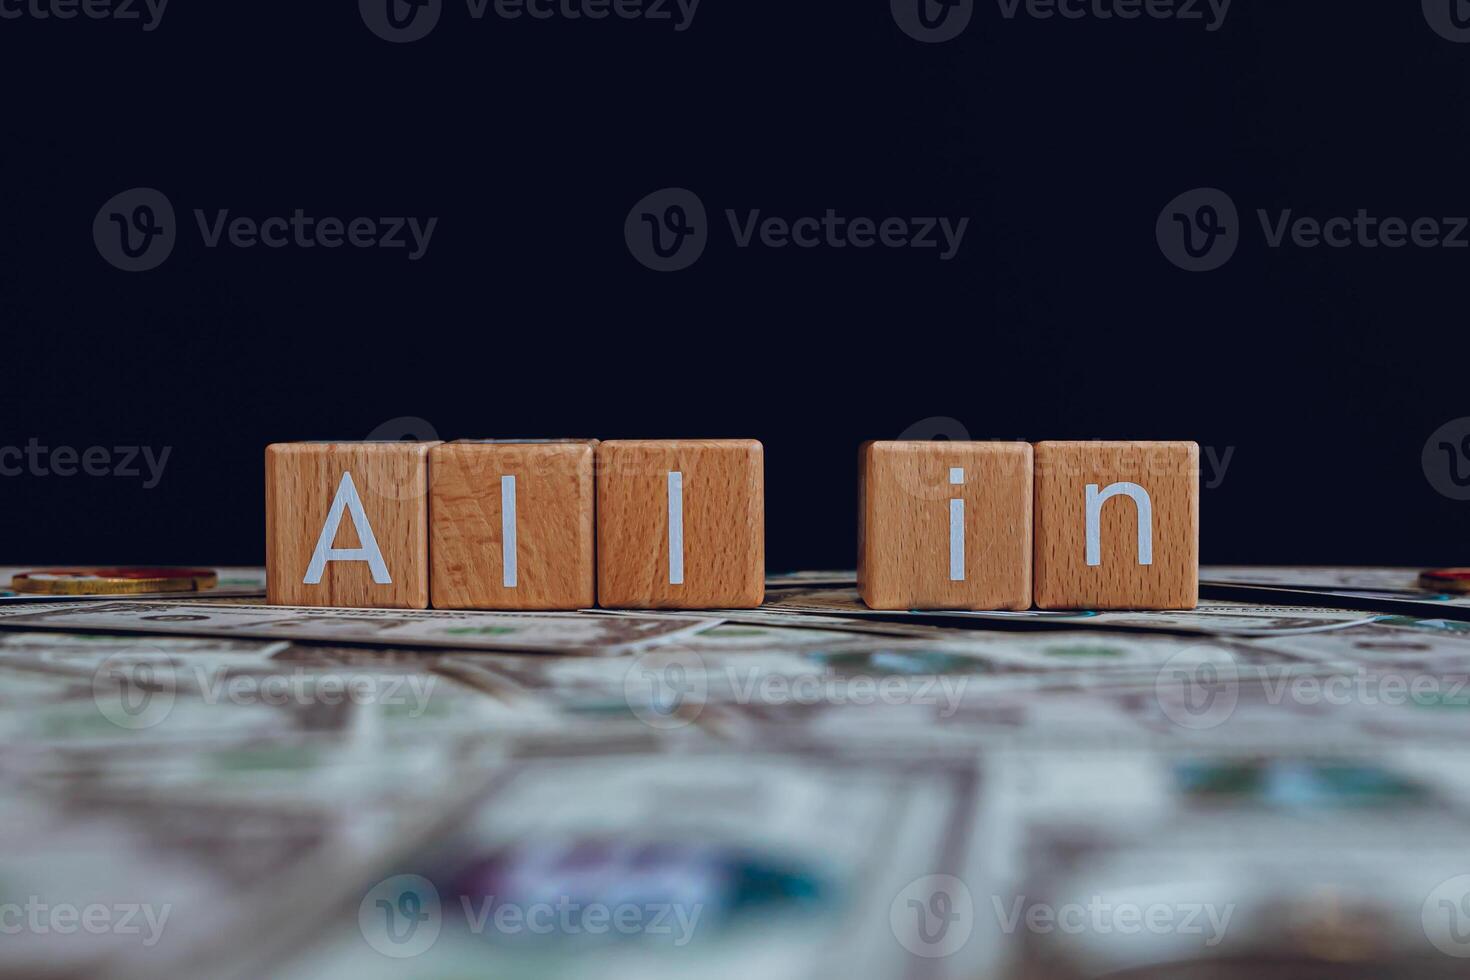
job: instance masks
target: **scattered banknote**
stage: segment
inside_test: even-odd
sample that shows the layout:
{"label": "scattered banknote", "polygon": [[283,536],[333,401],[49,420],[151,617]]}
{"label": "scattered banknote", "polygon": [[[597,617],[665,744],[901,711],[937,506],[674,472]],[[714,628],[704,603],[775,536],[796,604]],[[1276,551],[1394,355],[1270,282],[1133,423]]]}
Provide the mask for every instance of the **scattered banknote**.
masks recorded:
{"label": "scattered banknote", "polygon": [[[0,604],[0,976],[423,977],[907,977],[1282,976],[1460,977],[1470,949],[1470,762],[1470,624],[1453,616],[1342,609],[1321,592],[1313,603],[1208,599],[1192,612],[875,613],[858,603],[849,574],[776,576],[762,609],[706,612],[455,613],[268,607],[240,597]],[[1394,591],[1407,573],[1379,569],[1229,570],[1246,587]]]}
{"label": "scattered banknote", "polygon": [[1352,610],[1302,606],[1267,605],[1201,600],[1196,610],[1176,611],[934,611],[872,610],[863,603],[855,588],[796,588],[770,591],[764,605],[755,611],[723,610],[716,614],[730,621],[760,621],[774,624],[780,621],[768,614],[789,615],[785,622],[799,626],[802,616],[813,615],[940,624],[953,627],[991,622],[1032,625],[1145,630],[1250,636],[1341,629],[1372,622],[1373,616]]}
{"label": "scattered banknote", "polygon": [[721,621],[717,618],[686,619],[649,613],[632,616],[609,616],[581,613],[510,613],[421,610],[350,609],[131,600],[106,604],[76,605],[7,615],[1,622],[6,626],[30,629],[89,630],[286,639],[338,643],[347,642],[463,649],[508,650],[613,655],[700,633]]}

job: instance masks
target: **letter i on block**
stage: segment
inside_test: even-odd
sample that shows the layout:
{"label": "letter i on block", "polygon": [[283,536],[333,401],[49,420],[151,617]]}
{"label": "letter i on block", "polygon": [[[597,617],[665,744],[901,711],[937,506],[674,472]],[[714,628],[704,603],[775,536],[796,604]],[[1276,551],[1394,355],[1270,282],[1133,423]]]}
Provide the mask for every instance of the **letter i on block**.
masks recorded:
{"label": "letter i on block", "polygon": [[859,590],[864,602],[873,609],[989,610],[1029,608],[1031,601],[1032,512],[1032,447],[1026,443],[936,441],[932,442],[867,442],[860,451]]}
{"label": "letter i on block", "polygon": [[431,601],[435,609],[576,610],[595,604],[594,517],[594,440],[461,440],[435,447],[430,454]]}
{"label": "letter i on block", "polygon": [[597,478],[598,602],[606,608],[754,608],[764,599],[764,536],[763,447],[755,440],[604,441],[597,448]]}
{"label": "letter i on block", "polygon": [[1198,590],[1199,446],[1192,442],[1044,442],[1036,445],[1035,602],[1042,609],[1188,609],[1197,606]]}
{"label": "letter i on block", "polygon": [[271,604],[426,609],[429,597],[428,526],[428,453],[437,442],[394,442],[294,443],[268,445],[266,452],[267,601]]}

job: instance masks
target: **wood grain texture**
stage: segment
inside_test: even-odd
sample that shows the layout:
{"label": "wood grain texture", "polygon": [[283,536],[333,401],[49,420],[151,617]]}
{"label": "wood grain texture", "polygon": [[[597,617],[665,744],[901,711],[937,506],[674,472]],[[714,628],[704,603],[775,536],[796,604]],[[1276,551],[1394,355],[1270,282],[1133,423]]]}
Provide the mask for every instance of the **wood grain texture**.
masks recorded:
{"label": "wood grain texture", "polygon": [[[429,570],[427,520],[428,455],[435,442],[360,442],[356,443],[293,443],[269,445],[266,450],[267,602],[274,604],[376,608],[427,608]],[[376,584],[366,561],[329,561],[319,584],[309,585],[302,582],[344,474],[349,472],[392,581],[388,584]],[[361,546],[350,516],[343,515],[333,547],[354,548]]]}
{"label": "wood grain texture", "polygon": [[[530,442],[464,441],[437,446],[430,452],[430,589],[433,608],[505,610],[577,610],[595,605],[594,474],[595,440]],[[502,477],[514,477],[514,585],[507,585],[503,557]]]}
{"label": "wood grain texture", "polygon": [[[597,448],[598,604],[611,608],[753,608],[764,599],[764,514],[762,445],[754,440],[603,441]],[[669,497],[668,473],[682,473],[684,584],[671,584]]]}
{"label": "wood grain texture", "polygon": [[[1035,446],[1035,602],[1042,609],[1194,609],[1198,599],[1198,556],[1199,448],[1195,442],[1042,442]],[[1087,486],[1092,483],[1102,490],[1117,482],[1135,483],[1147,491],[1152,510],[1152,565],[1139,565],[1138,508],[1127,496],[1116,496],[1101,503],[1098,523],[1101,564],[1092,567],[1086,563],[1086,524]]]}
{"label": "wood grain texture", "polygon": [[[1031,605],[1032,539],[1032,448],[1028,443],[944,442],[868,442],[860,449],[859,590],[865,603],[873,609],[1026,609]],[[963,501],[960,529],[964,548],[959,567],[952,570],[951,500]],[[962,483],[951,484],[951,469],[962,470]],[[963,574],[963,580],[952,580],[952,572]]]}

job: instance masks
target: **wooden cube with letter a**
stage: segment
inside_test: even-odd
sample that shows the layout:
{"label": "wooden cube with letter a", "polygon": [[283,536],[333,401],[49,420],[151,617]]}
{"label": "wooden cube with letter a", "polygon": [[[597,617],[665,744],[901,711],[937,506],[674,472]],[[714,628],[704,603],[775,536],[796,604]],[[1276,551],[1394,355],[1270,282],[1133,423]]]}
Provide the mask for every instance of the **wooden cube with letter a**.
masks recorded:
{"label": "wooden cube with letter a", "polygon": [[1042,609],[1187,609],[1196,607],[1198,596],[1199,447],[1194,442],[1098,442],[1042,442],[1035,446],[1035,603]]}
{"label": "wooden cube with letter a", "polygon": [[640,608],[752,608],[764,599],[763,447],[755,440],[643,440],[602,442],[597,448],[597,480],[598,602],[605,607]]}
{"label": "wooden cube with letter a", "polygon": [[429,597],[428,522],[428,456],[433,442],[276,443],[266,449],[267,601],[272,604],[426,609]]}
{"label": "wooden cube with letter a", "polygon": [[431,598],[434,608],[505,610],[576,610],[595,604],[594,515],[594,440],[462,440],[434,447],[430,454],[430,510]]}
{"label": "wooden cube with letter a", "polygon": [[865,603],[875,609],[988,610],[1029,608],[1031,601],[1032,529],[1032,446],[1021,442],[868,442],[860,450],[859,590]]}

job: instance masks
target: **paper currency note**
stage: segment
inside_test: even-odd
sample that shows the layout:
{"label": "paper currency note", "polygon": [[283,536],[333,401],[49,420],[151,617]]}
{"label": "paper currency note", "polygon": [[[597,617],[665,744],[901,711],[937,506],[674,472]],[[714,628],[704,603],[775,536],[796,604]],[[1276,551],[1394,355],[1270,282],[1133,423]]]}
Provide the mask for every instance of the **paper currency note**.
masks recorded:
{"label": "paper currency note", "polygon": [[13,613],[0,620],[0,626],[30,629],[91,630],[228,636],[465,649],[507,650],[597,654],[618,654],[693,635],[720,623],[718,618],[687,619],[647,614],[632,616],[604,616],[582,613],[499,613],[239,605],[135,600],[108,604],[75,605],[33,613]]}

